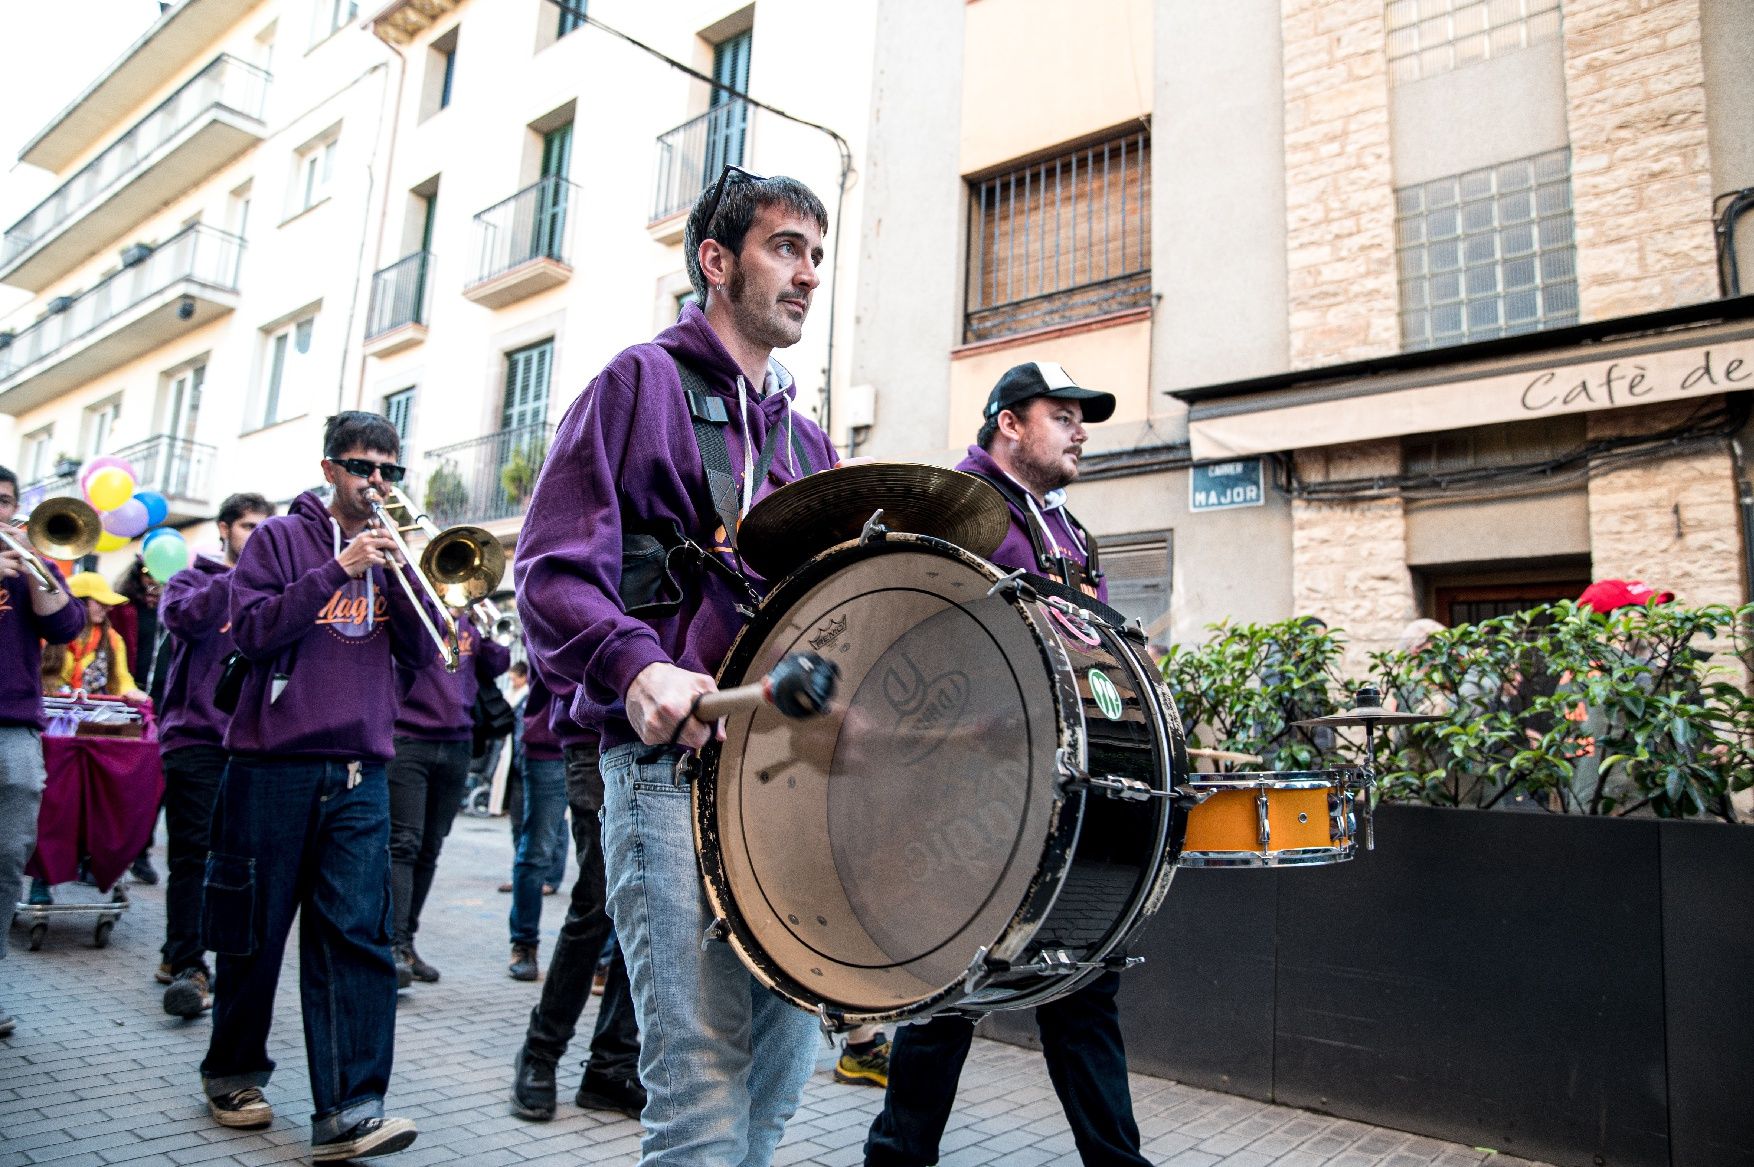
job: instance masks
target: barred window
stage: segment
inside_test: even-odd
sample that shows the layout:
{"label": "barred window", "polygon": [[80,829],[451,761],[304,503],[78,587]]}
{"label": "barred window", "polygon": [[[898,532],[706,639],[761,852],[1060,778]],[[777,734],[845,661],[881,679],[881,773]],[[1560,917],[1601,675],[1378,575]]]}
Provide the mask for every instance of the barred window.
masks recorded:
{"label": "barred window", "polygon": [[1170,534],[1135,536],[1125,540],[1104,540],[1099,548],[1099,566],[1106,576],[1108,604],[1130,619],[1137,619],[1152,642],[1166,642],[1171,595],[1172,551]]}
{"label": "barred window", "polygon": [[1560,0],[1389,0],[1386,12],[1388,34],[1387,53],[1391,84],[1413,81],[1556,37],[1560,28]]}
{"label": "barred window", "polygon": [[1405,350],[1425,349],[1577,323],[1578,309],[1568,149],[1563,149],[1396,190],[1402,343]]}
{"label": "barred window", "polygon": [[1150,132],[1136,131],[969,184],[969,256],[964,341],[971,342],[1067,323],[1148,305],[1150,294]]}

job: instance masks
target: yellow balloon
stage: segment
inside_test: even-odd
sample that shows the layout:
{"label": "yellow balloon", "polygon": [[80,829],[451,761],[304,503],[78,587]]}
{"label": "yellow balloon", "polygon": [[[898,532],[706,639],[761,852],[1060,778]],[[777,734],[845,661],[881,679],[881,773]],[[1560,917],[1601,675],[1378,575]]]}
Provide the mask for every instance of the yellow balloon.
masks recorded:
{"label": "yellow balloon", "polygon": [[95,509],[106,512],[113,510],[125,503],[134,494],[135,480],[126,471],[116,467],[106,467],[92,475],[86,486],[87,499]]}
{"label": "yellow balloon", "polygon": [[96,552],[110,552],[122,549],[132,541],[128,538],[105,531],[100,536],[96,545]]}

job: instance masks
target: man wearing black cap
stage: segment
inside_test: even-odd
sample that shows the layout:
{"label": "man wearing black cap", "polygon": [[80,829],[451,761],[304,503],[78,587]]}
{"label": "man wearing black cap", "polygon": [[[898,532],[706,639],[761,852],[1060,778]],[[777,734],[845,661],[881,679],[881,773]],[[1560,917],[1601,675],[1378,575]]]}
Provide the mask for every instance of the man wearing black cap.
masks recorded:
{"label": "man wearing black cap", "polygon": [[[1087,435],[1084,426],[1109,419],[1117,404],[1112,394],[1080,388],[1057,362],[1036,361],[1008,369],[989,395],[977,441],[957,469],[987,479],[1006,497],[1011,527],[990,560],[1002,568],[1023,570],[1106,599],[1106,584],[1098,567],[1095,542],[1065,507],[1065,487],[1075,480]],[[1044,1056],[1084,1165],[1148,1167],[1133,1114],[1115,998],[1120,974],[1109,971],[1085,988],[1035,1010]],[[972,1041],[974,1022],[961,1016],[941,1015],[924,1024],[900,1026],[892,1043],[884,1108],[873,1123],[864,1149],[867,1167],[930,1165],[938,1161],[939,1142],[953,1106],[959,1076]]]}

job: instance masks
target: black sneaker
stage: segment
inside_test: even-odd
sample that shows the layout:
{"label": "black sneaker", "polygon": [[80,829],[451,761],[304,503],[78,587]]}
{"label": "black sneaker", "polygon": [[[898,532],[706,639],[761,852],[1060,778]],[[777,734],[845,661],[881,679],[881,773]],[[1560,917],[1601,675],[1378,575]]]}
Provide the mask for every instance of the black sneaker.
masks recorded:
{"label": "black sneaker", "polygon": [[247,1087],[220,1097],[209,1096],[207,1100],[212,1117],[223,1127],[250,1129],[268,1126],[272,1122],[273,1112],[260,1089],[255,1087]]}
{"label": "black sneaker", "polygon": [[392,951],[396,975],[398,991],[409,988],[413,981],[412,958],[410,950],[405,946],[395,946]]}
{"label": "black sneaker", "polygon": [[531,1053],[527,1046],[520,1049],[514,1063],[514,1080],[510,1108],[513,1116],[532,1121],[548,1121],[553,1118],[556,1108],[556,1062]]}
{"label": "black sneaker", "polygon": [[425,983],[438,983],[440,979],[440,972],[436,967],[423,960],[411,943],[405,948],[410,959],[410,966],[413,979]]}
{"label": "black sneaker", "polygon": [[587,1071],[575,1098],[575,1104],[584,1109],[617,1111],[633,1119],[638,1119],[647,1102],[647,1093],[639,1081],[594,1075]]}
{"label": "black sneaker", "polygon": [[414,1121],[404,1118],[387,1117],[366,1119],[331,1140],[312,1144],[312,1159],[316,1162],[338,1161],[373,1157],[402,1151],[414,1143],[418,1133]]}
{"label": "black sneaker", "polygon": [[152,864],[149,856],[143,853],[130,866],[129,871],[135,881],[148,886],[159,884],[159,876]]}
{"label": "black sneaker", "polygon": [[178,973],[163,995],[163,1009],[168,1014],[186,1019],[195,1019],[212,1006],[207,972],[198,968],[190,968]]}

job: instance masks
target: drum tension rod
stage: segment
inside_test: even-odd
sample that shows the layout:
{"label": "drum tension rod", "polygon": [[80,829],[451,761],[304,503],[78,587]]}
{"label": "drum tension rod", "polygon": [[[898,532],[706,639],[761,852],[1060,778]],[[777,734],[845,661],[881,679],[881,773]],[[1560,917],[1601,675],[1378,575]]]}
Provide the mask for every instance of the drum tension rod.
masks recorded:
{"label": "drum tension rod", "polygon": [[703,951],[709,943],[722,943],[728,940],[730,933],[728,922],[723,917],[715,917],[704,930],[701,943]]}
{"label": "drum tension rod", "polygon": [[1025,573],[1021,568],[1001,578],[990,587],[986,595],[990,598],[1002,592],[1011,592],[1019,599],[1029,603],[1037,599],[1036,591],[1024,581]]}
{"label": "drum tension rod", "polygon": [[1123,801],[1147,801],[1154,798],[1179,799],[1180,795],[1176,791],[1156,789],[1141,780],[1122,776],[1085,774],[1067,782],[1064,788],[1067,793],[1078,790],[1092,790]]}
{"label": "drum tension rod", "polygon": [[889,533],[888,529],[881,521],[884,511],[880,508],[872,513],[863,526],[859,540],[859,545],[863,547],[874,541],[882,539]]}
{"label": "drum tension rod", "polygon": [[853,1027],[846,1023],[845,1016],[841,1011],[830,1009],[827,1004],[819,1002],[816,1009],[819,1027],[825,1043],[830,1049],[834,1048],[834,1036]]}

